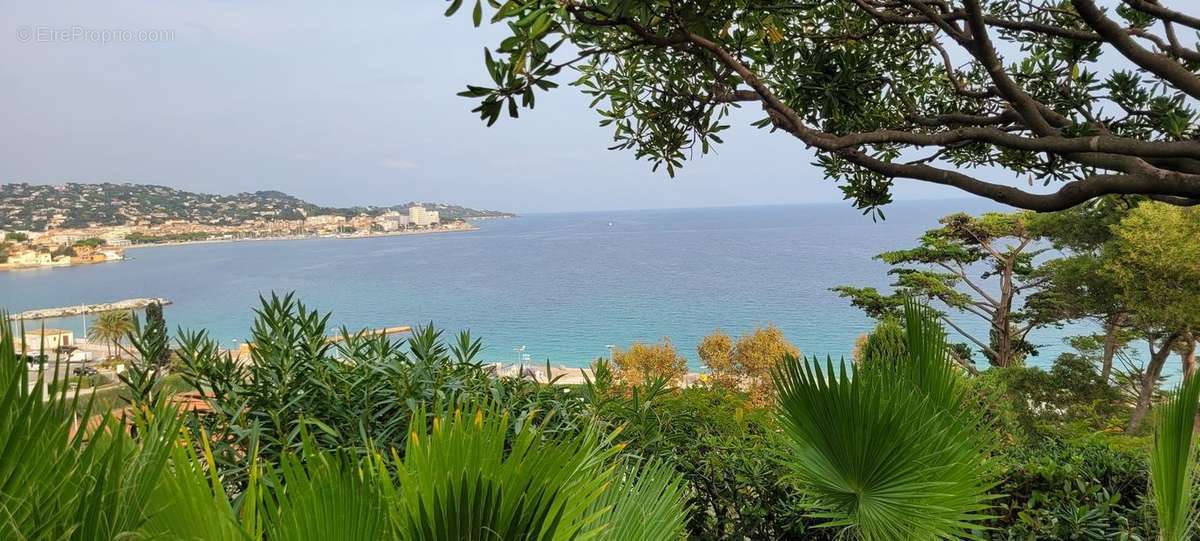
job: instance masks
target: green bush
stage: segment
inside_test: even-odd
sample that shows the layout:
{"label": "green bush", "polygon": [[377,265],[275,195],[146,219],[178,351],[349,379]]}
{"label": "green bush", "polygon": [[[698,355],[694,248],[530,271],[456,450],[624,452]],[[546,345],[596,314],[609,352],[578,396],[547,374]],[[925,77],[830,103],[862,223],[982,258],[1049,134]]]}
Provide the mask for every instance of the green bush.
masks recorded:
{"label": "green bush", "polygon": [[301,454],[307,433],[320,448],[362,451],[370,447],[403,449],[411,431],[410,420],[415,414],[449,404],[501,403],[510,413],[514,426],[520,426],[536,413],[540,428],[551,433],[582,428],[582,399],[561,393],[561,389],[516,378],[495,378],[475,358],[482,346],[465,331],[449,344],[433,325],[418,327],[408,339],[396,340],[384,335],[342,331],[339,341],[329,340],[328,315],[311,310],[290,296],[273,296],[262,301],[252,328],[249,360],[238,361],[203,332],[182,333],[176,349],[183,377],[197,393],[205,393],[210,410],[197,416],[194,428],[204,428],[216,443],[214,453],[227,483],[244,484],[248,473],[244,457],[245,449],[256,449],[261,460],[275,464],[284,453]]}
{"label": "green bush", "polygon": [[899,362],[908,356],[907,334],[903,326],[895,318],[883,318],[873,331],[868,335],[860,354],[860,362],[865,366],[884,363],[889,364]]}
{"label": "green bush", "polygon": [[995,493],[1005,495],[996,502],[997,517],[989,526],[993,527],[990,537],[994,539],[1022,540],[1029,539],[1154,539],[1154,520],[1148,497],[1149,471],[1145,453],[1117,449],[1103,441],[1050,438],[1039,441],[1033,445],[1012,447],[999,457],[1004,470]]}
{"label": "green bush", "polygon": [[996,385],[1000,390],[993,399],[1004,402],[1004,406],[1010,408],[1016,420],[1024,430],[1036,434],[1060,432],[1064,430],[1074,433],[1081,433],[1118,428],[1123,425],[1122,417],[1126,410],[1119,391],[1103,381],[1092,363],[1084,357],[1070,353],[1064,353],[1057,358],[1049,371],[1031,367],[996,368],[988,371],[979,378],[983,385]]}
{"label": "green bush", "polygon": [[636,390],[635,396],[601,399],[597,412],[608,423],[625,427],[620,436],[630,454],[667,460],[683,478],[689,488],[691,512],[688,521],[689,538],[703,540],[786,539],[833,539],[838,529],[813,529],[813,520],[805,518],[804,499],[784,462],[790,449],[782,439],[770,410],[753,407],[744,394],[721,388],[697,387],[673,391],[653,388]]}

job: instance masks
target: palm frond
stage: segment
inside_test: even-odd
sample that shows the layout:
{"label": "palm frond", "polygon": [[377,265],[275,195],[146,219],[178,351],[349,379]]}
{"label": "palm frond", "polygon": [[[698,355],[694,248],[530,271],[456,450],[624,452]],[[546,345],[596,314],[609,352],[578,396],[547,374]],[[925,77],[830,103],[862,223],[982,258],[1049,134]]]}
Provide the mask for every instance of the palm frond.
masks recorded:
{"label": "palm frond", "polygon": [[1168,541],[1189,539],[1198,519],[1194,499],[1195,463],[1194,429],[1200,395],[1200,378],[1193,376],[1185,380],[1160,409],[1155,428],[1153,446],[1150,459],[1151,489],[1155,502],[1161,539]]}
{"label": "palm frond", "polygon": [[634,463],[625,464],[617,470],[615,478],[597,501],[592,504],[593,512],[605,514],[606,526],[597,539],[601,541],[677,540],[684,538],[684,529],[687,516],[686,507],[687,494],[684,485],[671,467],[665,463],[652,462],[641,466]]}
{"label": "palm frond", "polygon": [[303,464],[296,455],[285,455],[279,469],[279,474],[270,484],[280,488],[275,491],[276,504],[267,506],[266,514],[268,518],[267,538],[281,541],[316,539],[328,540],[367,541],[395,538],[389,510],[392,503],[385,499],[383,484],[390,484],[391,480],[386,472],[370,467],[371,462],[344,452],[319,451],[311,447],[305,454]]}
{"label": "palm frond", "polygon": [[816,518],[828,519],[822,526],[847,528],[866,540],[969,538],[987,514],[989,485],[978,415],[961,412],[961,382],[946,354],[944,334],[931,311],[910,303],[905,319],[909,342],[908,357],[899,363],[879,365],[853,373],[845,362],[806,360],[788,357],[776,374],[781,425],[795,444],[794,467],[807,486]]}
{"label": "palm frond", "polygon": [[143,536],[154,539],[192,539],[210,541],[239,541],[262,538],[246,531],[237,521],[232,504],[218,477],[207,441],[201,440],[205,455],[203,460],[197,454],[194,442],[187,439],[172,449],[171,467],[161,478],[155,488],[153,502],[147,509],[147,519],[141,530]]}
{"label": "palm frond", "polygon": [[[506,438],[510,424],[505,414],[487,413],[482,409],[464,417],[461,411],[435,417],[430,428],[416,421],[403,459],[395,458],[401,507],[398,518],[403,538],[418,541],[438,541],[446,539],[524,539],[533,541],[588,538],[597,534],[604,524],[590,506],[600,497],[614,472],[607,463],[616,449],[601,445],[601,438],[593,431],[571,437],[546,437],[528,423],[510,439]],[[413,418],[423,419],[423,412]]]}

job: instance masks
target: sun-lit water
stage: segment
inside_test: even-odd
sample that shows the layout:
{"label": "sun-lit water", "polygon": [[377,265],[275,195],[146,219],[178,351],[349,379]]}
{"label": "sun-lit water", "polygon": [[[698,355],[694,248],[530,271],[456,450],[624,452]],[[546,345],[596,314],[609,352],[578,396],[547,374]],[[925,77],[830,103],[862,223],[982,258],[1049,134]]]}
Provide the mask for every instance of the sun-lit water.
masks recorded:
{"label": "sun-lit water", "polygon": [[[888,220],[876,223],[845,204],[531,215],[511,220],[483,221],[478,232],[343,240],[333,239],[172,246],[129,250],[130,261],[74,268],[0,273],[0,305],[12,311],[153,296],[172,299],[165,313],[171,327],[205,328],[228,345],[247,336],[257,295],[295,290],[309,305],[334,314],[332,322],[357,328],[433,322],[452,331],[467,328],[485,339],[487,360],[512,360],[519,345],[535,360],[578,366],[606,353],[606,346],[669,338],[695,364],[695,344],[715,327],[736,335],[768,322],[776,324],[807,354],[848,356],[858,335],[871,327],[871,321],[828,289],[841,284],[887,286],[887,266],[871,258],[880,251],[909,246],[942,215],[956,210],[978,211],[989,207],[973,200],[896,204],[888,209]],[[1044,364],[1065,348],[1061,338],[1081,329],[1035,331],[1031,338],[1045,350],[1032,364]],[[981,331],[983,322],[965,314],[958,318],[969,330]],[[82,330],[81,317],[47,323]]]}

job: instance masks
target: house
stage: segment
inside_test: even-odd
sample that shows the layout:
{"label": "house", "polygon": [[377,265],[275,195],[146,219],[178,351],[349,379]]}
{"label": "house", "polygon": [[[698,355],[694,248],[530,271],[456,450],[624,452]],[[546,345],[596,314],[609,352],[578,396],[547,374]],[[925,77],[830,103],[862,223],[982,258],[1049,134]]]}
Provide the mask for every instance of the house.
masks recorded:
{"label": "house", "polygon": [[22,337],[16,337],[17,341],[17,350],[34,351],[52,351],[60,347],[74,345],[74,336],[73,332],[65,329],[45,328],[39,328],[37,329],[26,329],[22,342]]}
{"label": "house", "polygon": [[53,260],[50,253],[28,250],[17,253],[10,254],[8,258],[7,263],[13,266],[47,266],[52,264]]}

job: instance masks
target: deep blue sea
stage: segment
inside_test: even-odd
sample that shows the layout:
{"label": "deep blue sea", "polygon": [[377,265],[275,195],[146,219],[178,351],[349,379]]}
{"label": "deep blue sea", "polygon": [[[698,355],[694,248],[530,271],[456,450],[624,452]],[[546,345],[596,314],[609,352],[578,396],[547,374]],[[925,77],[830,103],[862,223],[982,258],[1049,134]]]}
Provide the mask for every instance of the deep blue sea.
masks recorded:
{"label": "deep blue sea", "polygon": [[[849,356],[856,337],[871,327],[870,320],[828,289],[841,284],[887,286],[887,266],[871,258],[878,252],[909,246],[942,215],[961,210],[975,212],[994,208],[975,200],[897,203],[887,208],[887,220],[875,222],[844,204],[525,215],[515,219],[481,221],[477,232],[369,238],[255,242],[154,247],[127,251],[129,261],[71,268],[0,273],[0,306],[12,311],[155,296],[174,301],[165,311],[170,327],[205,328],[229,346],[248,336],[253,307],[262,293],[295,291],[310,306],[333,312],[332,322],[356,328],[433,322],[451,332],[467,328],[484,339],[486,360],[514,361],[521,345],[534,361],[579,366],[607,353],[606,346],[669,338],[696,367],[695,346],[701,337],[717,328],[736,335],[773,322],[807,355]],[[1045,349],[1031,364],[1046,364],[1065,347],[1061,337],[1088,329],[1042,330],[1031,337]],[[956,319],[973,332],[986,328],[975,316],[961,315]],[[81,331],[81,317],[46,323]]]}

